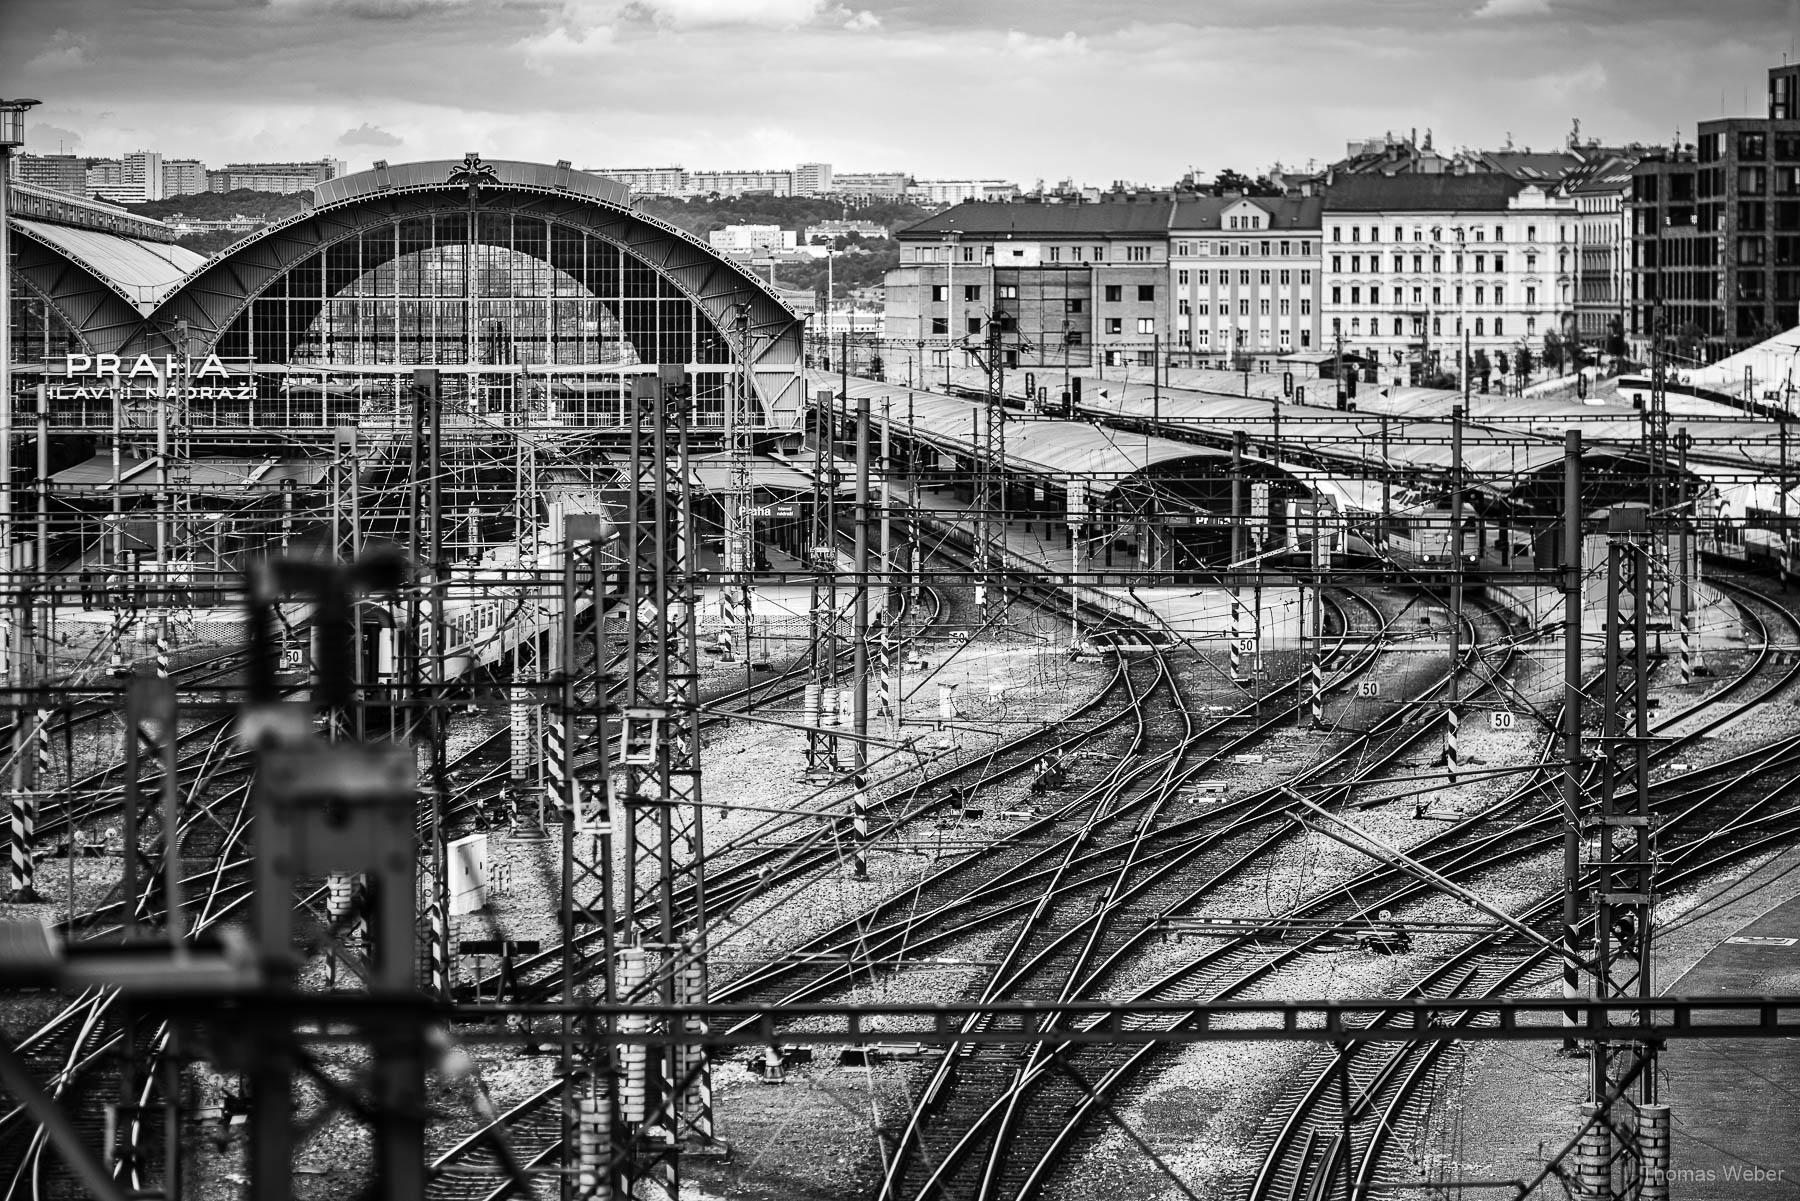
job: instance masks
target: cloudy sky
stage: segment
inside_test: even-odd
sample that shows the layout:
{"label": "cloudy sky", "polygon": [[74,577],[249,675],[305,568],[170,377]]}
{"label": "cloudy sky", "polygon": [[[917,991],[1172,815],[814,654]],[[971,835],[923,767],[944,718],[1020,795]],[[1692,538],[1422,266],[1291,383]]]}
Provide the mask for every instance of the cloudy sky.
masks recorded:
{"label": "cloudy sky", "polygon": [[820,159],[842,170],[904,170],[919,176],[1167,183],[1182,173],[1334,159],[1350,139],[1429,126],[1438,147],[1559,144],[1577,116],[1584,134],[1611,142],[1692,139],[1695,120],[1763,111],[1766,69],[1797,49],[1799,0],[774,0],[0,0],[0,95],[41,98],[29,134],[35,151],[114,155],[142,147],[208,162],[343,157],[356,170],[373,161],[488,155],[599,166],[780,167]]}

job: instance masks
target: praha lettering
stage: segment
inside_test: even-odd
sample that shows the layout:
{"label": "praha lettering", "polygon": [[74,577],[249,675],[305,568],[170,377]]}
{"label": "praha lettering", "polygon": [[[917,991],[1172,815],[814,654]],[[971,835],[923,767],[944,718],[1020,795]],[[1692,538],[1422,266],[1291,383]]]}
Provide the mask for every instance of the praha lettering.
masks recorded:
{"label": "praha lettering", "polygon": [[66,356],[65,371],[70,376],[117,376],[128,379],[143,377],[155,378],[173,376],[178,363],[191,371],[191,377],[196,379],[212,377],[229,378],[230,374],[216,354],[207,354],[195,370],[191,356],[161,356],[139,355],[134,358],[102,353],[98,354],[70,354]]}
{"label": "praha lettering", "polygon": [[194,400],[255,400],[255,386],[250,384],[207,387],[189,387],[171,391],[166,398],[160,393],[144,389],[115,388],[108,386],[69,386],[49,389],[49,398],[63,400],[124,400],[149,402],[175,398]]}

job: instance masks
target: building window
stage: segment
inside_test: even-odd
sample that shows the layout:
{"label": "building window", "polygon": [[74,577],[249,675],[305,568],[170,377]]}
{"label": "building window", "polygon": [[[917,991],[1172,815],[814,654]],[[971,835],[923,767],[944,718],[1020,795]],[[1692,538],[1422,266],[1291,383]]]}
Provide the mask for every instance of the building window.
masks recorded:
{"label": "building window", "polygon": [[1353,317],[1351,320],[1351,334],[1353,337],[1360,336],[1361,332],[1361,324],[1360,317]]}
{"label": "building window", "polygon": [[1300,315],[1304,317],[1312,314],[1312,303],[1309,297],[1300,299]]}
{"label": "building window", "polygon": [[1153,302],[1155,299],[1155,285],[1142,284],[1137,286],[1137,300],[1140,302]]}
{"label": "building window", "polygon": [[1300,332],[1301,336],[1300,345],[1303,350],[1311,347],[1311,340],[1310,329],[1303,328]]}
{"label": "building window", "polygon": [[1442,330],[1442,322],[1441,317],[1433,316],[1432,321],[1432,336],[1436,337],[1441,336]]}
{"label": "building window", "polygon": [[1404,241],[1404,231],[1402,226],[1394,226],[1393,241],[1399,243]]}
{"label": "building window", "polygon": [[998,286],[999,298],[1003,300],[1018,300],[1018,286],[1015,284],[1003,284]]}
{"label": "building window", "polygon": [[1285,269],[1280,271],[1279,276],[1279,284],[1283,287],[1287,287],[1291,285],[1291,271]]}
{"label": "building window", "polygon": [[1177,331],[1177,338],[1178,344],[1186,346],[1192,344],[1192,335],[1190,330],[1183,328]]}
{"label": "building window", "polygon": [[1474,289],[1474,303],[1479,306],[1485,303],[1485,288],[1481,285],[1476,285]]}
{"label": "building window", "polygon": [[1484,336],[1484,319],[1480,317],[1476,317],[1474,327],[1474,336],[1479,337]]}
{"label": "building window", "polygon": [[1091,248],[1091,260],[1097,262],[1104,261],[1105,257],[1104,247],[1100,246],[1095,246]]}
{"label": "building window", "polygon": [[1362,272],[1362,258],[1359,254],[1350,256],[1351,268],[1351,272],[1358,274]]}
{"label": "building window", "polygon": [[1150,247],[1144,246],[1128,246],[1127,251],[1128,262],[1141,262],[1148,261],[1150,257]]}
{"label": "building window", "polygon": [[931,301],[934,303],[942,303],[945,299],[945,294],[946,290],[944,285],[931,285]]}
{"label": "building window", "polygon": [[948,332],[948,318],[944,317],[933,317],[931,320],[930,331],[933,336],[945,336]]}
{"label": "building window", "polygon": [[1259,315],[1266,317],[1270,315],[1270,300],[1266,298],[1259,299]]}
{"label": "building window", "polygon": [[1066,308],[1068,313],[1083,313],[1085,305],[1085,298],[1069,298],[1066,302]]}
{"label": "building window", "polygon": [[1494,273],[1504,273],[1506,269],[1505,266],[1505,256],[1497,253],[1494,257]]}
{"label": "building window", "polygon": [[1118,335],[1122,334],[1122,318],[1105,318],[1105,333],[1109,335]]}
{"label": "building window", "polygon": [[1210,305],[1210,300],[1206,299],[1200,299],[1197,303],[1197,312],[1202,315],[1209,315],[1211,310]]}
{"label": "building window", "polygon": [[1440,286],[1434,285],[1431,289],[1431,304],[1439,307],[1442,303],[1442,290]]}
{"label": "building window", "polygon": [[1351,286],[1350,291],[1350,304],[1357,305],[1361,303],[1361,290],[1360,286]]}
{"label": "building window", "polygon": [[1182,298],[1178,300],[1178,313],[1184,316],[1190,314],[1191,310],[1190,301],[1186,298]]}
{"label": "building window", "polygon": [[1310,286],[1313,281],[1313,273],[1311,269],[1302,269],[1300,281],[1302,286]]}
{"label": "building window", "polygon": [[1431,257],[1431,271],[1434,275],[1441,273],[1443,269],[1442,264],[1443,262],[1442,255],[1434,253]]}
{"label": "building window", "polygon": [[1259,276],[1259,286],[1266,287],[1270,286],[1271,280],[1271,272],[1265,269],[1260,271]]}
{"label": "building window", "polygon": [[1478,254],[1474,256],[1474,269],[1476,273],[1485,273],[1486,267],[1486,256],[1482,254]]}
{"label": "building window", "polygon": [[1341,305],[1342,301],[1341,296],[1341,287],[1337,286],[1333,286],[1330,291],[1330,302],[1335,306]]}
{"label": "building window", "polygon": [[1157,331],[1154,317],[1142,317],[1137,320],[1137,332],[1141,335],[1153,335]]}
{"label": "building window", "polygon": [[1525,289],[1525,306],[1529,308],[1536,307],[1537,301],[1537,287],[1528,284]]}
{"label": "building window", "polygon": [[1288,298],[1282,298],[1279,303],[1280,306],[1279,311],[1280,315],[1284,317],[1290,316],[1291,302]]}
{"label": "building window", "polygon": [[1206,347],[1210,345],[1210,330],[1206,329],[1201,329],[1197,331],[1197,342],[1199,346]]}
{"label": "building window", "polygon": [[1178,286],[1184,288],[1190,285],[1189,271],[1180,269],[1177,273],[1177,280]]}
{"label": "building window", "polygon": [[1342,330],[1342,318],[1333,317],[1332,320],[1332,331],[1334,336],[1341,336]]}
{"label": "building window", "polygon": [[1504,337],[1503,322],[1503,318],[1496,317],[1494,324],[1494,337]]}
{"label": "building window", "polygon": [[1454,297],[1454,302],[1459,308],[1464,304],[1464,288],[1460,285],[1456,285],[1453,291]]}
{"label": "building window", "polygon": [[1338,243],[1342,241],[1341,232],[1341,228],[1337,226],[1333,226],[1332,231],[1332,240],[1334,243]]}
{"label": "building window", "polygon": [[1504,226],[1496,225],[1494,229],[1495,236],[1493,241],[1500,242],[1505,241],[1504,230]]}
{"label": "building window", "polygon": [[1415,337],[1421,337],[1423,333],[1423,318],[1414,315],[1411,319],[1412,335]]}
{"label": "building window", "polygon": [[962,248],[962,261],[967,262],[973,262],[977,261],[976,247],[970,246],[966,246]]}
{"label": "building window", "polygon": [[1537,229],[1535,225],[1527,225],[1526,237],[1527,243],[1534,243],[1537,239]]}
{"label": "building window", "polygon": [[1453,256],[1453,272],[1457,274],[1463,273],[1464,267],[1464,256],[1460,253]]}
{"label": "building window", "polygon": [[1247,317],[1249,314],[1249,302],[1248,298],[1241,298],[1238,303],[1238,315]]}
{"label": "building window", "polygon": [[1393,336],[1397,338],[1403,336],[1402,320],[1399,316],[1393,319]]}
{"label": "building window", "polygon": [[1282,241],[1280,244],[1280,254],[1285,257],[1292,255],[1290,241]]}
{"label": "building window", "polygon": [[973,335],[981,333],[982,320],[978,317],[967,317],[965,321],[967,333]]}
{"label": "building window", "polygon": [[1377,307],[1380,303],[1380,286],[1370,286],[1370,304]]}
{"label": "building window", "polygon": [[1261,257],[1270,257],[1271,253],[1271,242],[1266,240],[1260,243],[1259,250]]}
{"label": "building window", "polygon": [[1403,273],[1405,260],[1403,255],[1397,253],[1393,255],[1392,264],[1392,269],[1394,273]]}
{"label": "building window", "polygon": [[1250,271],[1246,269],[1241,269],[1239,273],[1239,283],[1240,287],[1248,287],[1250,284]]}
{"label": "building window", "polygon": [[1341,255],[1333,255],[1331,261],[1331,271],[1335,274],[1341,274],[1343,269],[1342,264],[1343,260]]}
{"label": "building window", "polygon": [[1361,228],[1356,226],[1351,226],[1351,240],[1353,243],[1360,242],[1361,236]]}
{"label": "building window", "polygon": [[1083,331],[1072,331],[1067,332],[1064,342],[1068,345],[1083,345],[1085,340],[1085,336]]}
{"label": "building window", "polygon": [[1765,134],[1760,132],[1739,132],[1738,158],[1763,159],[1767,157],[1767,139]]}
{"label": "building window", "polygon": [[963,298],[965,302],[978,302],[981,298],[981,293],[982,289],[980,285],[965,285],[963,292]]}
{"label": "building window", "polygon": [[1191,243],[1185,242],[1177,242],[1176,247],[1176,252],[1178,256],[1185,257],[1191,255]]}
{"label": "building window", "polygon": [[1117,303],[1122,301],[1122,285],[1104,285],[1104,301],[1108,303]]}
{"label": "building window", "polygon": [[1241,241],[1238,245],[1238,257],[1250,257],[1250,243]]}
{"label": "building window", "polygon": [[1535,336],[1536,332],[1536,321],[1535,317],[1527,316],[1527,337]]}
{"label": "building window", "polygon": [[1412,303],[1417,305],[1422,303],[1422,287],[1418,286],[1413,286],[1412,291]]}
{"label": "building window", "polygon": [[1280,331],[1279,335],[1281,348],[1285,351],[1291,349],[1292,341],[1292,330],[1284,327]]}
{"label": "building window", "polygon": [[1051,246],[1048,253],[1049,261],[1056,262],[1061,260],[1061,246]]}
{"label": "building window", "polygon": [[1211,281],[1210,276],[1210,269],[1203,269],[1198,272],[1197,284],[1202,287],[1210,286]]}

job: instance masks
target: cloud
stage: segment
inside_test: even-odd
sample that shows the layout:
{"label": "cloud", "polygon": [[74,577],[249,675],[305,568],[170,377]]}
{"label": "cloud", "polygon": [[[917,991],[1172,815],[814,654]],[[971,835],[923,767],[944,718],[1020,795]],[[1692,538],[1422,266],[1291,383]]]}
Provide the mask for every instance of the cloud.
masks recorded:
{"label": "cloud", "polygon": [[586,59],[609,49],[614,45],[615,31],[610,25],[583,26],[572,22],[553,26],[542,33],[519,39],[513,45],[532,69],[542,72],[560,63]]}
{"label": "cloud", "polygon": [[92,40],[85,34],[73,33],[65,28],[58,28],[53,31],[49,46],[32,59],[29,65],[34,68],[52,71],[67,70],[87,65],[88,53],[92,46]]}
{"label": "cloud", "polygon": [[83,140],[81,133],[52,124],[33,122],[28,124],[26,132],[27,149],[30,153],[41,154],[74,152]]}
{"label": "cloud", "polygon": [[343,146],[355,146],[362,145],[380,147],[393,147],[402,144],[403,138],[365,122],[357,128],[345,131],[337,140],[337,144]]}
{"label": "cloud", "polygon": [[866,32],[880,27],[881,23],[880,18],[868,10],[861,10],[853,13],[846,9],[840,8],[838,14],[844,17],[843,28],[853,32]]}
{"label": "cloud", "polygon": [[440,12],[468,7],[476,4],[479,0],[271,0],[271,8],[301,12],[309,10],[326,10],[358,18],[378,20],[404,20],[429,12]]}
{"label": "cloud", "polygon": [[1089,52],[1088,40],[1070,31],[1064,32],[1060,38],[1038,37],[1015,30],[1008,30],[1004,40],[1004,50],[1006,54],[1022,59],[1070,58],[1084,56]]}
{"label": "cloud", "polygon": [[1550,12],[1549,0],[1486,0],[1481,8],[1471,14],[1473,18],[1478,20],[1546,15]]}
{"label": "cloud", "polygon": [[645,15],[659,25],[674,29],[690,29],[725,26],[751,26],[782,29],[791,29],[813,22],[825,11],[825,0],[638,0],[627,7]]}

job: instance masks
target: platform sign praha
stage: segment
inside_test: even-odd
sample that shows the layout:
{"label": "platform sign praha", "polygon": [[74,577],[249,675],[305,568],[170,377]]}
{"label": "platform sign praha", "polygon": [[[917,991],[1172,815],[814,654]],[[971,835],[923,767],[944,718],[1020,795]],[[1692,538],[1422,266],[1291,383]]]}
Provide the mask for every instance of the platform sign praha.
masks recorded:
{"label": "platform sign praha", "polygon": [[[164,399],[217,400],[253,400],[256,388],[243,369],[232,371],[216,353],[203,356],[88,354],[65,354],[62,376],[69,382],[46,388],[50,399],[119,401]],[[177,390],[171,383],[177,380],[183,381]]]}

